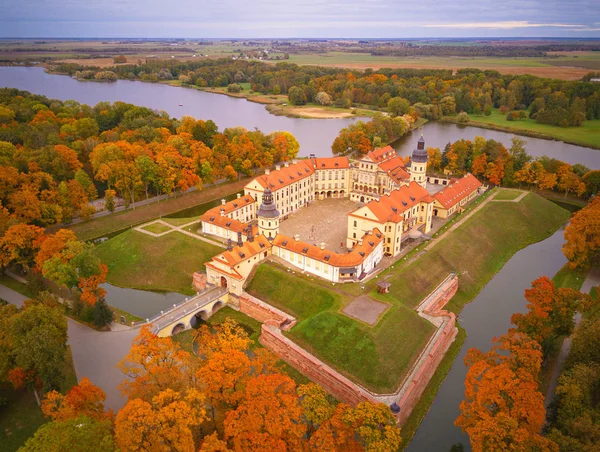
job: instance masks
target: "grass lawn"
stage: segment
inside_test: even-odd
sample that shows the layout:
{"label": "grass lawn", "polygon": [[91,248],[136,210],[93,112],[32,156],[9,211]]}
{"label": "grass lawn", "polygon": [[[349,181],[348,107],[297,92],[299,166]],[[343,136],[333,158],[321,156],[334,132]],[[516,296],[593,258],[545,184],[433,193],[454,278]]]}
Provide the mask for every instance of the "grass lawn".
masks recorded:
{"label": "grass lawn", "polygon": [[271,263],[266,263],[259,266],[255,275],[247,288],[250,293],[297,317],[300,322],[287,334],[290,338],[323,360],[354,380],[377,392],[385,392],[395,390],[411,364],[434,330],[431,324],[418,316],[415,312],[399,303],[393,303],[381,320],[372,328],[343,314],[339,311],[351,298],[343,295],[307,278],[302,279]]}
{"label": "grass lawn", "polygon": [[1,284],[29,298],[34,298],[34,294],[28,286],[18,281],[7,275],[0,275],[0,284]]}
{"label": "grass lawn", "polygon": [[469,125],[476,125],[480,123],[509,129],[515,132],[523,131],[537,133],[549,136],[554,138],[560,140],[592,147],[600,148],[600,120],[586,120],[581,127],[569,127],[565,128],[546,124],[541,124],[532,119],[528,118],[517,121],[506,121],[506,115],[500,113],[497,109],[493,109],[491,116],[477,115],[471,115]]}
{"label": "grass lawn", "polygon": [[177,232],[173,232],[160,237],[152,237],[134,230],[129,230],[98,245],[96,249],[99,257],[109,267],[108,282],[119,287],[163,291],[171,291],[189,295],[196,294],[191,286],[193,273],[204,268],[203,265],[222,250],[217,247]]}
{"label": "grass lawn", "polygon": [[163,221],[174,226],[181,226],[186,225],[193,222],[199,222],[201,215],[185,218],[162,218]]}
{"label": "grass lawn", "polygon": [[142,227],[142,229],[155,234],[160,234],[171,230],[172,228],[163,224],[159,223],[154,223],[149,225]]}
{"label": "grass lawn", "polygon": [[198,190],[166,200],[138,207],[134,210],[129,209],[69,226],[77,235],[80,240],[88,240],[101,237],[130,227],[145,223],[162,216],[173,214],[182,210],[225,197],[242,189],[248,180],[242,179],[231,183],[222,184],[198,191]]}
{"label": "grass lawn", "polygon": [[578,269],[571,269],[568,263],[566,263],[553,278],[556,287],[565,288],[570,288],[579,291],[586,277],[587,271]]}
{"label": "grass lawn", "polygon": [[451,272],[459,272],[459,288],[457,293],[447,305],[447,309],[459,313],[464,304],[470,302],[514,253],[530,244],[543,240],[553,233],[569,219],[569,213],[555,204],[531,192],[518,203],[489,203],[471,217],[460,227],[414,261],[401,267],[388,281],[392,282],[390,293],[381,299],[404,303],[408,308],[413,308]]}
{"label": "grass lawn", "polygon": [[506,189],[500,189],[497,193],[494,198],[496,200],[513,200],[517,198],[521,195],[522,192],[516,190]]}

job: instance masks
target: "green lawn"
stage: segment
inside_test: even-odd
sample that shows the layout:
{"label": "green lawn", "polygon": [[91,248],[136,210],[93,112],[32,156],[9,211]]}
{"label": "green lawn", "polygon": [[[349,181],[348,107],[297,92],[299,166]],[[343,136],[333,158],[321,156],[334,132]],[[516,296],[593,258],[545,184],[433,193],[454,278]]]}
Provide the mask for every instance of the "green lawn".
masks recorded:
{"label": "green lawn", "polygon": [[586,277],[587,271],[578,269],[571,269],[568,263],[559,270],[559,272],[554,276],[553,280],[556,287],[566,288],[570,288],[579,291]]}
{"label": "green lawn", "polygon": [[18,281],[7,275],[0,275],[0,284],[1,284],[29,298],[34,298],[34,293],[30,290],[28,286]]}
{"label": "green lawn", "polygon": [[541,124],[532,119],[528,118],[517,121],[506,121],[506,115],[500,113],[497,109],[493,109],[491,116],[477,115],[470,115],[471,120],[469,125],[485,124],[509,129],[517,133],[520,131],[531,132],[545,135],[560,140],[592,147],[600,148],[600,120],[586,120],[581,127],[570,127],[564,128],[546,124]]}
{"label": "green lawn", "polygon": [[153,223],[146,226],[142,227],[142,229],[155,234],[160,234],[171,230],[172,228],[163,224],[159,223]]}
{"label": "green lawn", "polygon": [[255,275],[247,288],[250,293],[297,317],[299,322],[288,334],[290,338],[323,360],[354,380],[377,392],[386,392],[396,389],[402,378],[434,330],[431,324],[418,316],[415,312],[399,303],[394,303],[374,328],[338,312],[351,299],[307,278],[302,279],[271,263],[267,263],[259,266]]}
{"label": "green lawn", "polygon": [[522,192],[516,190],[506,189],[500,189],[497,193],[494,198],[496,200],[513,200],[517,198],[521,195]]}
{"label": "green lawn", "polygon": [[530,244],[543,240],[553,233],[569,219],[569,213],[555,204],[531,192],[518,203],[500,203],[490,202],[450,235],[435,245],[418,259],[400,268],[388,281],[392,282],[390,293],[382,298],[392,301],[399,301],[412,309],[451,272],[459,272],[459,290],[446,307],[456,313],[460,312],[464,304],[470,302],[514,253]]}
{"label": "green lawn", "polygon": [[120,287],[162,291],[173,291],[192,296],[195,292],[192,288],[192,274],[196,271],[204,269],[204,263],[222,250],[217,247],[177,232],[173,232],[160,237],[152,237],[134,230],[129,230],[98,245],[96,249],[99,257],[109,267],[108,282]]}
{"label": "green lawn", "polygon": [[201,216],[202,215],[198,215],[196,216],[185,218],[162,218],[163,221],[174,226],[181,226],[194,222],[198,222]]}

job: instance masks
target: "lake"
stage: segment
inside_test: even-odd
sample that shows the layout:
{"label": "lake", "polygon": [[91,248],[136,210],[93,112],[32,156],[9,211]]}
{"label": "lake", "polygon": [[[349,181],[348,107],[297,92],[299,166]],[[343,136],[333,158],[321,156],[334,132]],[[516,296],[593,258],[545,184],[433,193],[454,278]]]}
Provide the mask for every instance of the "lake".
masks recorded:
{"label": "lake", "polygon": [[[62,100],[73,100],[93,106],[101,101],[121,101],[165,111],[171,116],[179,118],[186,115],[205,120],[211,119],[221,128],[242,126],[250,130],[257,128],[266,133],[278,130],[286,130],[293,134],[300,142],[300,157],[315,153],[318,157],[331,155],[331,144],[341,129],[358,118],[334,119],[302,119],[271,115],[263,105],[241,99],[197,90],[154,83],[121,80],[111,83],[85,82],[63,75],[47,74],[42,67],[0,67],[0,87],[12,87]],[[499,141],[508,147],[513,134],[468,126],[431,122],[425,124],[422,128],[398,140],[394,145],[401,155],[410,155],[420,133],[424,134],[428,146],[444,148],[447,143],[463,138],[472,139],[478,135]],[[581,163],[593,169],[600,169],[600,151],[555,141],[524,137],[527,150],[533,156],[547,155],[573,164]]]}

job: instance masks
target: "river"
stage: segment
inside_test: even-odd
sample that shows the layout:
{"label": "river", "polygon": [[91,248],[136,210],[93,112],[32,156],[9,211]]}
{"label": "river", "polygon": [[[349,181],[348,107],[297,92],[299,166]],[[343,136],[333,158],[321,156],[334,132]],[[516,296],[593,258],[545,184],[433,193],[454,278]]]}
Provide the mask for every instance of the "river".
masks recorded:
{"label": "river", "polygon": [[511,326],[510,317],[514,312],[526,312],[526,301],[524,297],[524,290],[530,287],[532,281],[543,275],[551,277],[567,262],[561,250],[564,240],[562,228],[545,240],[521,250],[514,255],[483,289],[473,301],[465,306],[458,317],[459,324],[466,330],[467,337],[451,369],[441,386],[429,411],[406,450],[412,452],[432,451],[439,452],[448,452],[453,444],[462,443],[466,450],[470,449],[468,437],[452,424],[459,414],[459,405],[464,397],[464,381],[466,374],[464,358],[469,348],[476,347],[485,352],[491,348],[493,338],[506,333]]}
{"label": "river", "polygon": [[[63,75],[47,74],[42,67],[0,67],[0,87],[12,87],[62,100],[73,100],[93,106],[101,101],[122,101],[165,111],[174,118],[189,115],[199,119],[211,119],[221,128],[241,126],[251,130],[256,127],[266,133],[278,130],[286,130],[293,134],[300,142],[300,157],[315,153],[318,157],[331,155],[331,145],[340,129],[357,120],[356,118],[336,119],[302,119],[271,115],[263,105],[242,99],[186,88],[169,86],[162,84],[122,80],[112,83],[85,82]],[[448,143],[463,138],[472,139],[478,135],[501,142],[508,147],[513,134],[468,126],[428,122],[420,129],[398,140],[394,145],[401,155],[408,155],[413,151],[417,135],[423,132],[428,146],[443,148]],[[600,151],[555,141],[525,137],[527,151],[533,156],[547,155],[573,164],[580,163],[594,169],[600,169]]]}

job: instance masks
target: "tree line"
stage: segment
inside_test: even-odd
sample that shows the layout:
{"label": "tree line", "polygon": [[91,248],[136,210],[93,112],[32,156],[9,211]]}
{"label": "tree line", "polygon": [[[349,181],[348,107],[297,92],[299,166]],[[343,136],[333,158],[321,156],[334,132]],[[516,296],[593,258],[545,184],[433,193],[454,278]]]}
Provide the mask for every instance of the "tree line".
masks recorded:
{"label": "tree line", "polygon": [[211,120],[204,121],[186,117],[176,121],[165,113],[120,102],[112,104],[103,102],[91,107],[72,101],[63,102],[13,89],[0,89],[0,235],[13,223],[26,223],[42,227],[70,222],[74,216],[89,218],[96,210],[90,204],[100,193],[106,194],[106,209],[114,209],[115,196],[120,196],[126,206],[135,201],[153,195],[183,192],[192,187],[225,179],[235,180],[239,175],[252,175],[255,169],[296,157],[299,149],[298,141],[289,132],[274,132],[267,135],[258,130],[248,131],[240,127],[226,129],[221,132]]}
{"label": "tree line", "polygon": [[454,74],[449,70],[421,69],[402,69],[356,70],[310,66],[301,66],[287,62],[269,64],[258,61],[221,59],[193,61],[154,60],[139,64],[120,65],[104,69],[71,64],[60,64],[53,67],[56,71],[73,75],[86,70],[87,77],[94,77],[94,73],[110,71],[118,78],[156,82],[178,79],[184,85],[200,87],[226,87],[232,84],[249,83],[253,92],[268,94],[287,94],[293,104],[318,103],[317,95],[322,92],[329,96],[332,105],[339,107],[364,107],[388,112],[390,100],[400,99],[409,103],[423,117],[434,120],[443,116],[464,112],[468,114],[491,114],[493,108],[501,108],[506,112],[515,110],[528,111],[529,116],[539,122],[564,127],[581,125],[583,120],[600,119],[600,85],[587,81],[568,81],[525,75],[505,75],[493,70],[461,69]]}
{"label": "tree line", "polygon": [[255,348],[244,329],[233,320],[228,319],[213,327],[204,325],[194,333],[193,351],[187,350],[170,337],[158,338],[146,326],[141,330],[128,354],[118,367],[129,377],[119,388],[128,403],[116,414],[104,407],[105,393],[85,377],[65,395],[53,390],[45,394],[41,409],[49,420],[26,443],[22,451],[75,449],[111,452],[168,450],[183,452],[204,451],[365,451],[396,451],[400,443],[400,431],[388,406],[384,404],[360,403],[354,408],[334,400],[319,386],[312,383],[299,386],[279,369],[276,357],[265,349]]}

